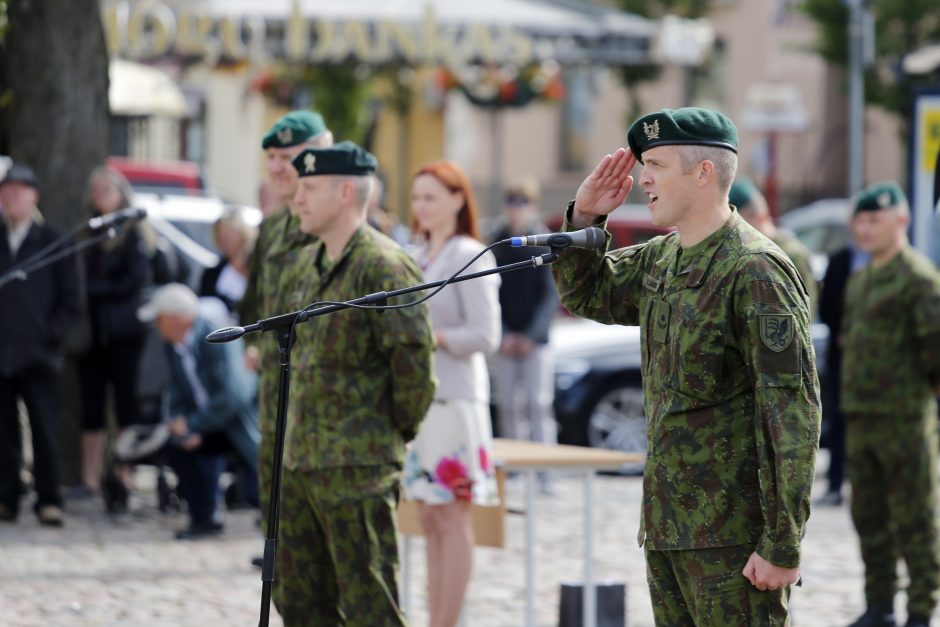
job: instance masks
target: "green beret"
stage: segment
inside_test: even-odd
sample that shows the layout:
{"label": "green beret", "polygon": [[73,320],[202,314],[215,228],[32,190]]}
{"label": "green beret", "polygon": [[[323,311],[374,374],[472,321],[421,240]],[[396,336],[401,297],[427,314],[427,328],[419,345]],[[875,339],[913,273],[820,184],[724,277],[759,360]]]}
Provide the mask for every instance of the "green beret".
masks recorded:
{"label": "green beret", "polygon": [[328,130],[322,117],[319,113],[303,110],[297,110],[290,112],[279,118],[265,135],[262,141],[262,148],[285,148],[305,143]]}
{"label": "green beret", "polygon": [[364,175],[373,173],[377,168],[378,163],[376,158],[366,150],[350,141],[344,141],[330,147],[316,148],[308,148],[301,152],[293,159],[292,164],[297,171],[300,177],[323,175]]}
{"label": "green beret", "polygon": [[867,187],[857,194],[855,204],[854,213],[866,211],[876,211],[884,208],[891,207],[907,202],[906,196],[901,188],[895,182],[888,181],[873,184]]}
{"label": "green beret", "polygon": [[720,147],[736,152],[738,139],[736,129],[732,121],[719,112],[695,107],[688,107],[675,110],[665,109],[644,116],[635,121],[628,131],[627,137],[629,148],[642,164],[642,153],[651,148],[666,145],[700,145]]}
{"label": "green beret", "polygon": [[736,179],[732,184],[729,190],[729,203],[739,209],[746,207],[761,193],[749,179]]}

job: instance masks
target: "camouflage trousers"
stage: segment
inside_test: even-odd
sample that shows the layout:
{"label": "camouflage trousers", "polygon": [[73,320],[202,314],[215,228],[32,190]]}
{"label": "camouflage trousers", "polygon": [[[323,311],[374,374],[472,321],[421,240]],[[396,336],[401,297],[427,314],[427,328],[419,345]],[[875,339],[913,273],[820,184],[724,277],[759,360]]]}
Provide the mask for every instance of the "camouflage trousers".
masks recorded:
{"label": "camouflage trousers", "polygon": [[371,627],[400,626],[405,624],[398,602],[398,558],[396,513],[400,469],[396,466],[349,467],[311,471],[296,471],[285,468],[283,472],[281,518],[276,569],[276,604],[286,626]]}
{"label": "camouflage trousers", "polygon": [[860,540],[861,553],[865,568],[865,596],[868,604],[892,601],[898,588],[897,565],[899,558],[904,560],[910,579],[907,591],[909,613],[929,616],[936,606],[940,584],[940,557],[938,553],[938,533],[936,517],[938,444],[935,414],[919,417],[846,415],[846,453],[848,475],[852,490],[851,515]]}
{"label": "camouflage trousers", "polygon": [[741,574],[755,547],[744,545],[690,550],[671,550],[665,551],[646,549],[647,577],[656,625],[664,627],[714,627],[789,626],[788,600],[790,588],[773,591],[759,591]]}

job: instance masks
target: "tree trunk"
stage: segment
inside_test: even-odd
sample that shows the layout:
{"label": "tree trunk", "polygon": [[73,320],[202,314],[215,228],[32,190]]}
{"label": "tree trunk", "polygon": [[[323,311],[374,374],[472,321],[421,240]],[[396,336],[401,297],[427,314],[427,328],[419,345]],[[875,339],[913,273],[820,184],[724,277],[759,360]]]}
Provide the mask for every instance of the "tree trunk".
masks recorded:
{"label": "tree trunk", "polygon": [[4,45],[3,63],[9,99],[3,118],[10,155],[15,161],[22,161],[32,166],[40,179],[40,208],[50,224],[63,231],[85,217],[83,198],[88,176],[94,167],[104,162],[108,148],[108,60],[98,0],[9,0],[8,9],[9,30]]}
{"label": "tree trunk", "polygon": [[[62,232],[88,217],[83,201],[87,180],[92,169],[105,161],[108,150],[108,58],[98,0],[7,0],[7,11],[9,28],[0,53],[0,77],[4,83],[0,100],[0,146],[16,161],[25,162],[34,168],[40,181],[39,207],[47,221]],[[61,479],[63,485],[74,485],[80,481],[80,408],[76,360],[70,355],[63,379],[60,424]]]}

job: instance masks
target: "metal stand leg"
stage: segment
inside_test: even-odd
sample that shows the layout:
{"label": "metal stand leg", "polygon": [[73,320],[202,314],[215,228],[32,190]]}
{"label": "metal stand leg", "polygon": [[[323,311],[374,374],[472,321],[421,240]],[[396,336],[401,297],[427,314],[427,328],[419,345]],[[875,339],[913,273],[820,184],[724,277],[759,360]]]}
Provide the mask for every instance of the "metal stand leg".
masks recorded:
{"label": "metal stand leg", "polygon": [[585,499],[584,540],[584,578],[582,611],[583,609],[582,624],[586,627],[596,627],[596,592],[593,577],[593,531],[594,525],[593,504],[593,491],[594,471],[589,469],[585,471],[585,480],[584,495]]}
{"label": "metal stand leg", "polygon": [[411,566],[410,560],[411,548],[411,537],[408,535],[402,535],[402,556],[401,560],[402,566],[401,570],[402,590],[402,610],[407,620],[410,616],[411,600],[410,590],[411,590],[410,582]]}

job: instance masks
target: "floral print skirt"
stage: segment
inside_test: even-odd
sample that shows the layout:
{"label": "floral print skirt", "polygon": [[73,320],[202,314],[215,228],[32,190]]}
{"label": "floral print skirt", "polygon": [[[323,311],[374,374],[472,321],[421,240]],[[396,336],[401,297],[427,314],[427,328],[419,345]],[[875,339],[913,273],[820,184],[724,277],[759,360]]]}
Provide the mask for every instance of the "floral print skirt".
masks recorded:
{"label": "floral print skirt", "polygon": [[498,505],[499,499],[492,458],[492,432],[488,405],[481,403],[462,400],[434,400],[415,440],[408,446],[403,473],[404,498],[437,505],[463,500],[482,505]]}

